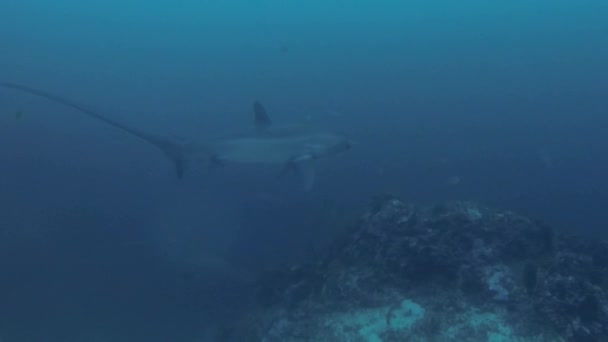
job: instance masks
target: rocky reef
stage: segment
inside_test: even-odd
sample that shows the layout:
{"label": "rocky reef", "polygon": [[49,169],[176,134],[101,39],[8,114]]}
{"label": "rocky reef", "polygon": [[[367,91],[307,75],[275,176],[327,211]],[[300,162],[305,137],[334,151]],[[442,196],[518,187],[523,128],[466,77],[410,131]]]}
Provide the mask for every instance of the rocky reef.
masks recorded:
{"label": "rocky reef", "polygon": [[328,254],[318,261],[265,275],[258,283],[254,300],[249,310],[223,331],[221,340],[231,341],[466,341],[608,341],[608,243],[563,235],[540,223],[512,212],[494,210],[474,203],[460,202],[422,208],[407,204],[394,197],[386,196],[375,201],[355,225],[340,239],[334,243]]}

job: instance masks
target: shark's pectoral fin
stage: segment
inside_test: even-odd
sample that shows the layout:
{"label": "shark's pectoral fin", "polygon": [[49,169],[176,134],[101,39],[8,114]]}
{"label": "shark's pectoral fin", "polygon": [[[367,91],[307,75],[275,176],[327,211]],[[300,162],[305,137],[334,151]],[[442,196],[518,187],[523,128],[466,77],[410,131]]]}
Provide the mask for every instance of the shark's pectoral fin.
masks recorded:
{"label": "shark's pectoral fin", "polygon": [[279,178],[283,178],[286,174],[296,174],[301,180],[305,191],[310,191],[314,185],[315,180],[316,176],[316,170],[313,158],[303,157],[297,158],[292,158],[285,163],[284,166],[279,174]]}
{"label": "shark's pectoral fin", "polygon": [[293,159],[289,159],[283,166],[279,173],[277,178],[280,179],[284,178],[285,176],[289,174],[293,174],[297,173],[297,166]]}

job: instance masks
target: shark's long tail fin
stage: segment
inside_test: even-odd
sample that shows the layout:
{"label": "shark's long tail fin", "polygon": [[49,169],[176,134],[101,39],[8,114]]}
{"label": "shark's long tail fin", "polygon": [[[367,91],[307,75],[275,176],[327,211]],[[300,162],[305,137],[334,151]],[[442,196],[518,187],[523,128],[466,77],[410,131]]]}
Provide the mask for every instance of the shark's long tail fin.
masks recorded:
{"label": "shark's long tail fin", "polygon": [[18,84],[5,82],[0,82],[0,86],[21,91],[59,103],[74,109],[102,122],[126,132],[143,140],[155,146],[159,149],[173,162],[178,178],[182,179],[187,165],[187,158],[184,146],[177,143],[158,136],[153,135],[135,128],[128,126],[113,120],[99,112],[58,95],[41,90]]}

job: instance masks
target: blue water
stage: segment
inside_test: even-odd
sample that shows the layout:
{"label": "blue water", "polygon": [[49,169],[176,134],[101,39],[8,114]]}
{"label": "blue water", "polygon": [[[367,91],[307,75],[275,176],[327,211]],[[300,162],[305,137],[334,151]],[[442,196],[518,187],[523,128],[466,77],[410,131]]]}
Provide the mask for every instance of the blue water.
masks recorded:
{"label": "blue water", "polygon": [[182,181],[176,180],[170,163],[150,145],[65,107],[19,92],[0,90],[0,340],[7,341],[198,341],[208,339],[210,329],[242,304],[244,282],[252,273],[309,260],[322,251],[324,245],[359,214],[374,195],[391,193],[418,204],[457,200],[472,200],[517,211],[566,231],[606,238],[605,206],[608,200],[608,97],[608,4],[604,1],[381,1],[285,1],[153,0],[55,1],[0,1],[0,79],[53,91],[91,106],[124,123],[171,138],[200,142],[251,126],[253,100],[263,101],[275,122],[309,121],[348,135],[356,143],[352,151],[320,163],[314,190],[305,192],[288,179],[276,180],[277,169],[252,166],[209,170],[203,162],[192,166]]}

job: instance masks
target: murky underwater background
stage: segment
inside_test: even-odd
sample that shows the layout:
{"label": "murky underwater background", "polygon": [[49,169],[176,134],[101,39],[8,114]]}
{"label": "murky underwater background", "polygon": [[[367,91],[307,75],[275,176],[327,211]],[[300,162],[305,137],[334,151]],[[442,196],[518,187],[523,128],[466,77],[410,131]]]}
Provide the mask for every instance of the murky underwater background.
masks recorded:
{"label": "murky underwater background", "polygon": [[277,179],[277,168],[252,166],[211,170],[202,162],[192,166],[182,181],[176,179],[170,164],[160,153],[137,139],[49,101],[2,89],[0,95],[0,341],[200,341],[246,299],[243,289],[257,272],[309,260],[361,213],[373,196],[390,193],[417,204],[465,199],[514,210],[543,221],[559,229],[606,238],[605,206],[608,200],[608,99],[608,3],[601,1],[340,1],[220,1],[216,0],[148,1],[9,1],[0,2],[0,79],[50,90],[93,106],[132,126],[169,137],[199,142],[251,127],[253,100],[262,101],[275,122],[311,122],[350,136],[356,143],[351,152],[321,162],[314,190],[305,193],[291,179]]}

